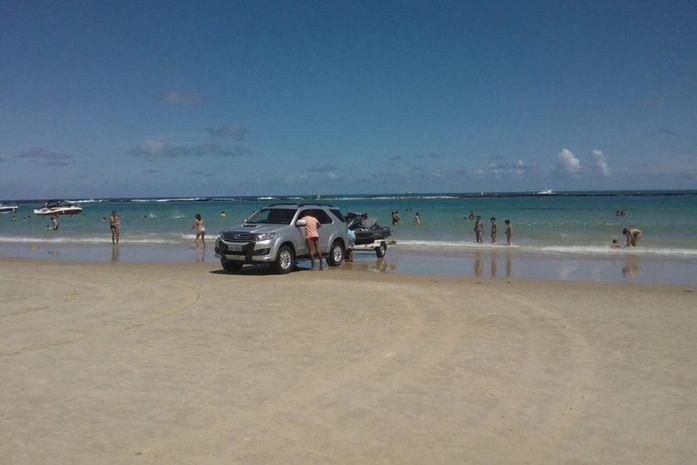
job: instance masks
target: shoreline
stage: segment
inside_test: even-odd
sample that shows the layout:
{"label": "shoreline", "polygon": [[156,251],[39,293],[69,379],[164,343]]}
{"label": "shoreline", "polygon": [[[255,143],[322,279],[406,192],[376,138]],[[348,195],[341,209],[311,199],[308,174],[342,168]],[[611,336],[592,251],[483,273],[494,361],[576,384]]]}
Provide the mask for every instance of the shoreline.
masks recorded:
{"label": "shoreline", "polygon": [[513,464],[604,463],[642,465],[687,463],[696,455],[697,407],[692,390],[697,379],[696,290],[672,286],[551,281],[482,279],[355,272],[332,269],[326,272],[298,272],[283,276],[251,271],[236,275],[225,274],[212,263],[98,263],[0,258],[0,319],[0,398],[4,456],[12,463],[118,464],[139,461],[160,465],[175,463],[353,464],[381,462],[407,464],[502,463]]}
{"label": "shoreline", "polygon": [[[346,270],[358,270],[380,274],[394,274],[410,276],[430,276],[501,279],[505,280],[527,278],[541,280],[654,284],[697,286],[697,259],[691,257],[665,256],[627,252],[611,253],[604,255],[590,255],[532,252],[513,247],[469,247],[459,250],[446,250],[420,251],[406,246],[390,245],[385,259],[378,259],[373,252],[357,252],[353,263],[344,263],[339,269]],[[94,263],[189,263],[196,262],[216,264],[212,241],[208,241],[206,249],[195,249],[192,244],[188,246],[123,244],[115,247],[110,244],[85,244],[43,243],[19,244],[0,243],[0,258],[15,258]],[[308,260],[300,260],[299,267],[309,267]],[[263,265],[255,265],[262,273]]]}

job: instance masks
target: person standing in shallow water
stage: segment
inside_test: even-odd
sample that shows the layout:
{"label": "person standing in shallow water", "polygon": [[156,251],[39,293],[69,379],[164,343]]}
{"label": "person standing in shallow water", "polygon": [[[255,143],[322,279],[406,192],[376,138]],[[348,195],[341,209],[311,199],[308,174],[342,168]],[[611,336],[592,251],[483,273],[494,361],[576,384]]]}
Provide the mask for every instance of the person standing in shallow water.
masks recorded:
{"label": "person standing in shallow water", "polygon": [[475,240],[478,243],[483,243],[482,234],[483,236],[483,225],[481,216],[478,215],[475,220],[474,226]]}
{"label": "person standing in shallow water", "polygon": [[507,245],[511,245],[512,231],[512,225],[510,220],[506,218],[505,223],[505,234],[507,241]]}
{"label": "person standing in shallow water", "polygon": [[491,243],[494,244],[496,243],[497,227],[496,220],[495,216],[490,218],[491,224]]}
{"label": "person standing in shallow water", "polygon": [[199,239],[204,249],[206,247],[205,240],[205,226],[201,214],[196,213],[192,228],[196,230],[195,247],[198,248],[199,246]]}
{"label": "person standing in shallow water", "polygon": [[637,245],[638,241],[642,238],[642,231],[637,228],[624,228],[622,232],[627,238],[626,247],[632,246],[633,247]]}
{"label": "person standing in shallow water", "polygon": [[112,211],[110,218],[110,226],[112,237],[112,244],[118,244],[120,235],[120,219],[116,211]]}

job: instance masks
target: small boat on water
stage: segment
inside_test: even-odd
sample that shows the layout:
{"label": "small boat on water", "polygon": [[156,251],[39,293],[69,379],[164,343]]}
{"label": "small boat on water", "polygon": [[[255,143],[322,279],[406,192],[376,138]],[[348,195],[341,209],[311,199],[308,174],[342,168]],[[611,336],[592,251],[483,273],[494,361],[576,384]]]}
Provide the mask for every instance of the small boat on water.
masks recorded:
{"label": "small boat on water", "polygon": [[34,215],[45,216],[50,216],[73,215],[82,213],[82,207],[77,204],[71,203],[67,201],[50,201],[45,203],[44,207],[34,210]]}
{"label": "small boat on water", "polygon": [[541,191],[540,191],[535,194],[539,195],[553,195],[556,193],[551,189],[546,189]]}
{"label": "small boat on water", "polygon": [[7,205],[0,203],[0,214],[14,212],[18,210],[18,206],[16,205]]}

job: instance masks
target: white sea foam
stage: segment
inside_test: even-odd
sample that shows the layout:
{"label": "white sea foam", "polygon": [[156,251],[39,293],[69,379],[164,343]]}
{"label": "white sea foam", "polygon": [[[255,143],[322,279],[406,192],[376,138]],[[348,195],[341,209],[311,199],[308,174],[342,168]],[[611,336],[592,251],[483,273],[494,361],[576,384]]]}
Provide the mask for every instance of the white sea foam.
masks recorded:
{"label": "white sea foam", "polygon": [[135,199],[131,199],[130,202],[141,203],[159,203],[176,202],[199,201],[205,200],[207,198],[199,197],[191,197],[187,198],[167,198],[157,199],[153,198]]}
{"label": "white sea foam", "polygon": [[508,247],[505,243],[491,244],[478,244],[474,242],[456,241],[402,240],[398,240],[396,246],[426,251],[431,250],[457,249],[464,250],[496,250],[517,249],[522,251],[549,254],[567,254],[593,256],[615,256],[634,255],[691,258],[697,258],[697,249],[677,248],[643,247],[629,248],[612,248],[608,246],[586,245],[563,245],[539,246],[523,244],[514,244]]}
{"label": "white sea foam", "polygon": [[[12,237],[0,236],[0,243],[15,244],[49,244],[53,245],[64,244],[111,244],[111,236],[65,237]],[[162,237],[121,237],[120,244],[157,245],[177,245],[182,243],[182,240],[169,239]]]}

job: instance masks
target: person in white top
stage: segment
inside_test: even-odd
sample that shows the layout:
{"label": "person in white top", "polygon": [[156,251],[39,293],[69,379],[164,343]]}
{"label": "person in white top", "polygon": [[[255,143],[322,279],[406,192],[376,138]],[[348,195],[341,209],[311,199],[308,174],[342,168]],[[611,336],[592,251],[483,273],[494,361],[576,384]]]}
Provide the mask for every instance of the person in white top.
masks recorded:
{"label": "person in white top", "polygon": [[206,247],[205,242],[205,229],[204,222],[200,214],[196,214],[192,229],[196,229],[195,246],[197,249],[199,246],[199,239],[204,249]]}

